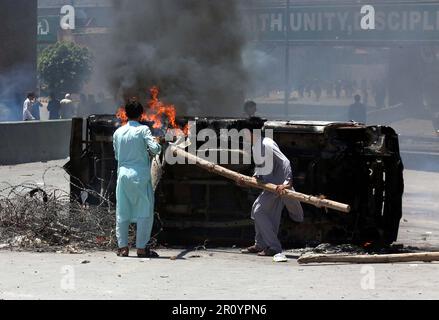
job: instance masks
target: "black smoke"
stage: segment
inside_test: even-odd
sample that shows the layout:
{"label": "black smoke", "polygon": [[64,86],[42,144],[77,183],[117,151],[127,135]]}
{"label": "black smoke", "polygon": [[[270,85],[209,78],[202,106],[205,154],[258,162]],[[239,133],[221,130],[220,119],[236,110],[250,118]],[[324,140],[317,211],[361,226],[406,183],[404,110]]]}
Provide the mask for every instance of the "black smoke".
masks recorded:
{"label": "black smoke", "polygon": [[161,91],[161,99],[176,106],[179,114],[221,116],[237,115],[241,113],[246,83],[248,77],[243,65],[242,53],[246,43],[242,29],[236,0],[119,0],[114,3],[114,17],[115,25],[111,39],[111,45],[105,54],[106,64],[106,77],[113,92],[120,98],[126,95],[146,96],[149,86],[158,85]]}
{"label": "black smoke", "polygon": [[37,0],[0,0],[0,41],[1,45],[0,52],[0,121],[13,121],[22,120],[22,104],[25,98],[27,91],[35,91],[36,87],[37,41]]}

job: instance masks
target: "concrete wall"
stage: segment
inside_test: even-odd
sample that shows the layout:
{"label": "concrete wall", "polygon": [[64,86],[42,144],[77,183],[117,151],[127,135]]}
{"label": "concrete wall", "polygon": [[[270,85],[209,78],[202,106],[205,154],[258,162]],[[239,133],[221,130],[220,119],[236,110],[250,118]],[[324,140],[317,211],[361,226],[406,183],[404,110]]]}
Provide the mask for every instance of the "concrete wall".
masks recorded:
{"label": "concrete wall", "polygon": [[71,120],[57,120],[53,121],[17,122],[6,122],[0,123],[0,165],[6,165],[35,162],[63,159],[67,158],[69,154],[71,130]]}

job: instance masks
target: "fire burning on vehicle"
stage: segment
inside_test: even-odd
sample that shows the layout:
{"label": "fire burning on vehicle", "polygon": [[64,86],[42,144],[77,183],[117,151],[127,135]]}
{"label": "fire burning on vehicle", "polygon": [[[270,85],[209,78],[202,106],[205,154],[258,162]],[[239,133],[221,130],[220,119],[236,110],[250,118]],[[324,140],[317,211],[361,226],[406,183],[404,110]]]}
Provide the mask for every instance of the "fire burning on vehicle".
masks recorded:
{"label": "fire burning on vehicle", "polygon": [[[143,114],[140,121],[149,122],[153,122],[153,129],[160,129],[165,132],[170,129],[181,129],[186,136],[189,131],[189,124],[182,128],[176,123],[176,109],[174,105],[170,104],[164,104],[159,98],[160,89],[156,86],[153,86],[150,90],[150,95],[151,97],[147,104],[148,108]],[[120,107],[116,114],[117,118],[121,121],[122,125],[124,125],[128,122],[128,118],[125,112],[125,107]]]}

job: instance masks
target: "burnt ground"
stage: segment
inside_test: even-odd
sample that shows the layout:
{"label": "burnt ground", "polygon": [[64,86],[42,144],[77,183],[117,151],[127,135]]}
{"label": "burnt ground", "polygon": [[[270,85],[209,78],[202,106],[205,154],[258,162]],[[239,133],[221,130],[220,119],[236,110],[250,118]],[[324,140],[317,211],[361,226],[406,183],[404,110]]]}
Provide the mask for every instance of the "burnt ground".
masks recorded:
{"label": "burnt ground", "polygon": [[[228,248],[201,250],[183,249],[159,249],[161,258],[154,260],[131,258],[118,258],[111,252],[89,252],[78,254],[19,252],[0,249],[0,299],[206,299],[404,299],[439,299],[438,284],[439,263],[414,263],[363,265],[326,264],[318,265],[299,265],[295,260],[302,251],[289,250],[285,252],[290,261],[283,263],[275,263],[269,258],[241,255],[237,248]],[[421,171],[405,170],[405,183],[404,210],[398,241],[406,247],[415,247],[421,250],[439,250],[439,204],[434,200],[439,199],[439,189],[437,185],[439,173]],[[42,174],[49,168],[45,175],[45,183],[67,191],[68,181],[61,167],[66,161],[54,161],[46,163],[39,163],[0,167],[0,180],[11,184],[30,183],[43,184]],[[364,287],[365,275],[373,275],[375,281],[369,289]],[[0,182],[0,191],[5,184]]]}

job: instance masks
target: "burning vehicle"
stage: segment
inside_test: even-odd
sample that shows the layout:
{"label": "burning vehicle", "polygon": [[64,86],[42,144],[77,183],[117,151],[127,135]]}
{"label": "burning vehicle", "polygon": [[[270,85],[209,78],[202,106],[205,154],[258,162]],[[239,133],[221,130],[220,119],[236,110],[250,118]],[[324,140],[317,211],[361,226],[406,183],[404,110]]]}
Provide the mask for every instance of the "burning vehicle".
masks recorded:
{"label": "burning vehicle", "polygon": [[[161,104],[154,89],[148,111],[143,119],[143,123],[150,126],[155,136],[163,136],[169,128],[180,128],[187,135],[190,122],[197,134],[206,128],[215,130],[217,139],[223,139],[222,130],[256,128],[272,130],[274,139],[292,163],[295,191],[335,200],[349,205],[351,209],[349,213],[303,204],[305,219],[303,223],[292,222],[285,211],[279,237],[284,244],[290,246],[300,246],[324,242],[386,245],[396,241],[402,212],[403,178],[403,166],[399,151],[398,136],[392,128],[384,126],[368,126],[351,122],[271,121],[258,118],[242,119],[176,117],[175,108]],[[153,160],[153,176],[156,200],[155,210],[163,228],[158,240],[162,243],[177,244],[202,244],[206,242],[218,245],[243,245],[252,242],[254,237],[253,223],[250,219],[251,206],[258,195],[259,190],[238,187],[235,183],[211,171],[204,170],[193,164],[167,164],[162,156]],[[106,199],[114,203],[117,171],[112,142],[113,132],[126,121],[122,108],[117,115],[92,115],[86,121],[86,133],[83,137],[83,119],[73,119],[70,158],[65,168],[71,176],[71,195],[73,199],[81,199],[91,205],[97,205]],[[249,176],[253,174],[254,164],[241,163],[224,165],[228,169]],[[226,150],[229,155],[241,152],[242,140],[239,149],[230,147]],[[212,148],[204,151],[216,153],[224,150]],[[192,141],[199,149],[204,141]]]}

